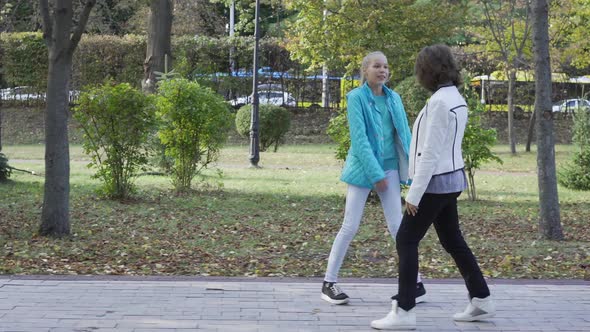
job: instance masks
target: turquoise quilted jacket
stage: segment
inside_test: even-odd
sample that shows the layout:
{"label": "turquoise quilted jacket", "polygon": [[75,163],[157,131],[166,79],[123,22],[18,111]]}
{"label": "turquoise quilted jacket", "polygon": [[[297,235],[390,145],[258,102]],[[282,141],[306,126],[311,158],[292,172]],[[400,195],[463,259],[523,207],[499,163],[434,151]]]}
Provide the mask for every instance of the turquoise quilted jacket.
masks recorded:
{"label": "turquoise quilted jacket", "polygon": [[[383,157],[384,144],[382,136],[382,118],[381,113],[377,108],[370,88],[365,82],[363,85],[350,91],[347,95],[347,113],[351,142],[341,177],[342,181],[352,185],[368,188],[373,188],[375,183],[385,178],[383,167],[384,155]],[[384,91],[387,98],[387,104],[396,132],[395,145],[398,156],[400,179],[401,183],[408,183],[408,155],[411,139],[411,132],[409,128],[406,114],[400,96],[392,90],[384,86]]]}

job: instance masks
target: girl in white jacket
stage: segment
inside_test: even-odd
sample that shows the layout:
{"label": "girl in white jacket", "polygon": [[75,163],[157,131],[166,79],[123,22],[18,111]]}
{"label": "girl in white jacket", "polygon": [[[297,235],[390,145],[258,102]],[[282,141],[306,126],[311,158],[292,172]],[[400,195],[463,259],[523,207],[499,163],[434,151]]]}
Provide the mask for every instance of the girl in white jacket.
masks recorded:
{"label": "girl in white jacket", "polygon": [[453,258],[460,271],[468,290],[470,302],[464,311],[453,316],[455,321],[472,321],[484,319],[494,316],[495,308],[490,296],[490,291],[473,254],[463,238],[459,225],[457,209],[457,198],[467,186],[461,149],[461,144],[467,121],[467,108],[466,103],[457,88],[461,83],[461,77],[449,46],[439,44],[423,48],[418,55],[415,66],[415,72],[418,82],[433,93],[414,123],[410,148],[409,177],[413,180],[406,199],[406,210],[396,238],[396,245],[399,257],[399,290],[397,300],[392,301],[392,310],[385,318],[373,321],[370,326],[379,329],[416,329],[415,304],[415,283],[418,266],[418,245],[432,224],[434,224],[440,243]]}

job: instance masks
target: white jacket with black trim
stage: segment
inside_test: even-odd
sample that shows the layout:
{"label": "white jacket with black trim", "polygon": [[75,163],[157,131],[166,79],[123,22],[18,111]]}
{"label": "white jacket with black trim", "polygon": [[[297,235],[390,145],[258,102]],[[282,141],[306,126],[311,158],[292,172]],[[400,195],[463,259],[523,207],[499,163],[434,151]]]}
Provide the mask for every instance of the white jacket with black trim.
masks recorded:
{"label": "white jacket with black trim", "polygon": [[431,97],[418,115],[413,127],[409,158],[409,177],[413,180],[405,201],[417,207],[430,181],[433,176],[452,172],[464,168],[461,146],[465,128],[467,123],[468,113],[466,102],[454,85],[440,87]]}

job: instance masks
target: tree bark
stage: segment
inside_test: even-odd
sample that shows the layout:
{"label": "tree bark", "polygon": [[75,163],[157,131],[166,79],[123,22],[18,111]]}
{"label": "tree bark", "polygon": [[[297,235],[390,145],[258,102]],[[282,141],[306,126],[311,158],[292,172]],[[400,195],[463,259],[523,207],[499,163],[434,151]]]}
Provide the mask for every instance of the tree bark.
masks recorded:
{"label": "tree bark", "polygon": [[551,100],[551,73],[549,47],[548,20],[548,0],[534,0],[533,5],[533,47],[535,59],[535,86],[536,90],[535,101],[537,136],[537,166],[539,193],[539,229],[543,238],[553,240],[563,240],[563,233],[560,218],[560,212],[556,176],[554,141],[554,127]]}
{"label": "tree bark", "polygon": [[[45,114],[45,139],[46,143],[45,160],[45,177],[44,198],[40,234],[62,236],[70,233],[69,210],[69,191],[70,187],[69,180],[70,171],[68,134],[67,127],[69,111],[68,101],[69,79],[71,68],[71,60],[66,54],[49,62],[49,68],[47,98],[47,106]],[[56,50],[50,52],[55,54]]]}
{"label": "tree bark", "polygon": [[171,34],[173,14],[173,0],[151,0],[150,7],[150,13],[148,25],[148,36],[146,57],[144,63],[144,79],[142,83],[143,90],[148,93],[154,93],[156,89],[156,77],[153,71],[165,72],[165,60],[166,56],[169,69],[172,63],[171,52]]}
{"label": "tree bark", "polygon": [[0,152],[2,152],[2,114],[2,98],[0,95]]}
{"label": "tree bark", "polygon": [[508,93],[507,97],[508,113],[508,132],[510,148],[512,154],[516,154],[516,139],[514,129],[514,90],[516,79],[516,73],[515,69],[508,69]]}
{"label": "tree bark", "polygon": [[88,0],[80,16],[78,24],[72,34],[73,20],[73,7],[72,0],[55,0],[52,13],[47,0],[40,0],[44,29],[44,38],[48,47],[49,67],[46,98],[45,125],[45,174],[44,197],[39,234],[59,237],[70,234],[69,205],[69,193],[70,185],[69,181],[70,169],[68,131],[67,127],[69,115],[69,83],[72,65],[72,59],[74,51],[80,40],[88,19],[91,10],[97,0]]}
{"label": "tree bark", "polygon": [[531,116],[529,122],[527,136],[527,142],[525,150],[526,152],[530,152],[531,151],[531,147],[534,131],[534,129],[536,121],[536,113],[534,109],[533,108],[533,112],[531,112]]}

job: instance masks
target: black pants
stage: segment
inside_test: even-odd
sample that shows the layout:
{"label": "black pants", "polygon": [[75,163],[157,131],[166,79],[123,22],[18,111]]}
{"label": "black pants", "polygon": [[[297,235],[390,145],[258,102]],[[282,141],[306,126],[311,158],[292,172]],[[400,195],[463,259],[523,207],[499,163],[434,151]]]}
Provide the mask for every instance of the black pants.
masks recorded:
{"label": "black pants", "polygon": [[440,242],[446,251],[451,255],[460,271],[469,292],[470,297],[484,298],[490,295],[488,287],[484,279],[475,257],[463,238],[459,225],[457,209],[457,198],[461,193],[460,192],[447,194],[424,194],[420,203],[418,212],[414,217],[405,212],[396,239],[396,243],[399,259],[399,307],[407,311],[415,306],[416,281],[418,270],[418,245],[428,230],[431,224],[434,224]]}

